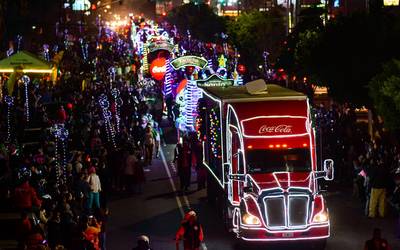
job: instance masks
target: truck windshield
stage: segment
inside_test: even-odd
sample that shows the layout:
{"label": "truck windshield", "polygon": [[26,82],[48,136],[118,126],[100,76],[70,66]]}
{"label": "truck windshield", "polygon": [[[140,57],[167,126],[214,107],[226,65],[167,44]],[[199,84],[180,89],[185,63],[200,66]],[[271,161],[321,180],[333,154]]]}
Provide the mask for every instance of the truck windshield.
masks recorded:
{"label": "truck windshield", "polygon": [[309,149],[305,148],[294,148],[292,149],[270,150],[264,149],[260,149],[248,150],[246,153],[246,158],[247,168],[249,173],[261,173],[284,172],[307,172],[311,171],[311,162],[310,153]]}

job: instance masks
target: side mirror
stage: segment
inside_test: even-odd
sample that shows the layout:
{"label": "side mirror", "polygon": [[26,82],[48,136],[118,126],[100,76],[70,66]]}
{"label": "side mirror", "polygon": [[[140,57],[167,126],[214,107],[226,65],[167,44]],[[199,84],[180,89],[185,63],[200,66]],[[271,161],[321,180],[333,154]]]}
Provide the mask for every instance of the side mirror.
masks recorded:
{"label": "side mirror", "polygon": [[328,159],[324,160],[324,170],[325,174],[324,179],[328,181],[332,181],[334,178],[334,161],[331,159]]}

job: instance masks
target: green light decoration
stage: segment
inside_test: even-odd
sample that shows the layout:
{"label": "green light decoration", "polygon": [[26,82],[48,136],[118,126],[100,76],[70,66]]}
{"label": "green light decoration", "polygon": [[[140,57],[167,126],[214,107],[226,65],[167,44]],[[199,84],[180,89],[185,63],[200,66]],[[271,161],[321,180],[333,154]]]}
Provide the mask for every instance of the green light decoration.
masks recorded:
{"label": "green light decoration", "polygon": [[220,151],[221,147],[219,143],[220,138],[220,122],[218,118],[218,116],[215,110],[216,109],[211,109],[211,111],[209,115],[210,125],[210,141],[211,149],[215,158],[221,158]]}
{"label": "green light decoration", "polygon": [[171,62],[171,66],[176,70],[186,67],[191,66],[198,67],[202,69],[206,67],[208,63],[208,62],[205,58],[201,57],[193,56],[184,56],[177,58],[172,61]]}
{"label": "green light decoration", "polygon": [[198,88],[199,87],[226,87],[233,86],[234,84],[234,80],[232,79],[224,79],[219,76],[215,74],[212,75],[206,79],[202,80],[196,80]]}

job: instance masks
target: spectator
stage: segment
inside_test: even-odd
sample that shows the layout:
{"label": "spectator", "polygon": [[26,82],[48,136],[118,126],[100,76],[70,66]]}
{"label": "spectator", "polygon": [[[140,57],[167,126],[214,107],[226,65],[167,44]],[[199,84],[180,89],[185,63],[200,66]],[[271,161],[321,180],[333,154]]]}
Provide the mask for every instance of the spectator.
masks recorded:
{"label": "spectator", "polygon": [[373,235],[372,239],[366,241],[365,245],[364,250],[391,250],[391,249],[388,243],[385,239],[381,238],[381,231],[379,228],[375,228],[373,231]]}
{"label": "spectator", "polygon": [[389,175],[387,169],[386,169],[382,160],[380,160],[371,168],[370,172],[371,194],[369,206],[369,218],[376,218],[376,208],[378,207],[379,216],[382,218],[385,216],[386,196],[386,192],[387,184],[389,181]]}
{"label": "spectator", "polygon": [[87,208],[89,212],[93,210],[93,206],[98,209],[100,208],[100,198],[101,186],[100,179],[96,173],[96,171],[95,167],[91,167],[88,172],[89,172],[89,176],[87,177],[87,181],[89,185],[90,189],[89,195],[88,197]]}
{"label": "spectator", "polygon": [[141,236],[139,236],[137,240],[137,246],[132,249],[133,250],[153,250],[150,247],[149,238],[147,236],[143,235]]}
{"label": "spectator", "polygon": [[40,207],[41,203],[41,201],[37,196],[35,189],[31,187],[28,180],[25,180],[22,184],[15,189],[15,202],[18,209],[26,211],[31,211],[33,206]]}
{"label": "spectator", "polygon": [[147,166],[152,165],[152,161],[155,141],[151,126],[147,125],[146,130],[145,128],[144,147],[144,153],[145,151],[144,160],[145,166]]}

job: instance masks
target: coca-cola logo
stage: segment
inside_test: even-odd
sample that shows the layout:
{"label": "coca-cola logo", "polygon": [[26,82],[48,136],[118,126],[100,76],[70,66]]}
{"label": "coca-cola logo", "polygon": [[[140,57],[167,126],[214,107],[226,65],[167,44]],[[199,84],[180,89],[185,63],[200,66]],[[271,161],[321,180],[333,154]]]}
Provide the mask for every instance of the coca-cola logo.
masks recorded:
{"label": "coca-cola logo", "polygon": [[166,72],[166,66],[160,66],[162,67],[156,66],[155,65],[152,69],[152,73],[156,74],[157,73],[162,73]]}
{"label": "coca-cola logo", "polygon": [[282,124],[281,125],[273,126],[262,125],[259,129],[259,134],[277,133],[287,134],[292,133],[292,127],[294,126]]}

